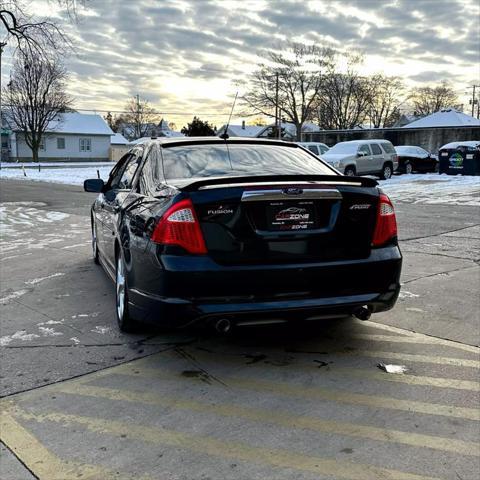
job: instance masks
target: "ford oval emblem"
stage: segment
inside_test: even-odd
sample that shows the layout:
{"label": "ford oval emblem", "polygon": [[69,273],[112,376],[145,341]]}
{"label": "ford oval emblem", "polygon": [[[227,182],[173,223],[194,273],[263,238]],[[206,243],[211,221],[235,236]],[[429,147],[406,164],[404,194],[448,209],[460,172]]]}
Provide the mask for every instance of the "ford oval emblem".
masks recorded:
{"label": "ford oval emblem", "polygon": [[299,195],[303,194],[303,189],[296,187],[291,187],[283,189],[283,193],[287,195]]}

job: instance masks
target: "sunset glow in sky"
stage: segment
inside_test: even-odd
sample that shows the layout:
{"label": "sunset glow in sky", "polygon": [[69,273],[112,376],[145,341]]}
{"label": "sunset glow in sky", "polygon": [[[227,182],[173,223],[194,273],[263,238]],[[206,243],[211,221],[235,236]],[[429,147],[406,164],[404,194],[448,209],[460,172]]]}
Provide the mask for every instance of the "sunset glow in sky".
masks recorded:
{"label": "sunset glow in sky", "polygon": [[[445,79],[451,81],[469,113],[467,87],[480,81],[480,3],[476,0],[349,0],[269,1],[265,0],[235,1],[179,0],[163,1],[141,0],[90,0],[78,12],[78,23],[68,27],[78,52],[66,61],[70,74],[69,91],[75,97],[75,108],[105,110],[122,110],[128,98],[138,93],[180,126],[196,114],[222,124],[236,90],[245,88],[248,77],[267,49],[280,49],[290,40],[321,45],[329,44],[340,50],[357,49],[365,54],[364,74],[381,72],[402,77],[409,86],[433,84]],[[39,0],[34,0],[29,8],[33,13],[54,16],[60,15],[54,4]],[[7,80],[11,56],[7,50],[4,56],[3,81]]]}

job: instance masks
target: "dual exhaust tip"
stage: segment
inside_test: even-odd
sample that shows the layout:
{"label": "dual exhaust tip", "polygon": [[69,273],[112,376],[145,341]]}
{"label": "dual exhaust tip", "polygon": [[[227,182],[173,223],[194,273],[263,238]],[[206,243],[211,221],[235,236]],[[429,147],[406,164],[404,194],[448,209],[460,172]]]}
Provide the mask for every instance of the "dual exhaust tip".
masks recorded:
{"label": "dual exhaust tip", "polygon": [[[234,325],[228,318],[223,318],[216,321],[214,325],[217,332],[223,334],[230,333]],[[368,306],[363,306],[354,310],[353,315],[360,320],[364,321],[369,320],[371,316],[371,312]],[[279,323],[278,322],[267,322],[270,323]]]}

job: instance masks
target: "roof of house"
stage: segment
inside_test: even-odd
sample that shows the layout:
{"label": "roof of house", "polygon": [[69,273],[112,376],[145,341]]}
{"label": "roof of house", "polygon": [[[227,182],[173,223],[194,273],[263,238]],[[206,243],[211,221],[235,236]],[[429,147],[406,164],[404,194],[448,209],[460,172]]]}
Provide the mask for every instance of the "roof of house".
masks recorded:
{"label": "roof of house", "polygon": [[480,126],[480,120],[451,108],[446,108],[425,117],[403,126],[402,128],[423,128],[427,127],[458,126]]}
{"label": "roof of house", "polygon": [[[285,137],[294,138],[296,137],[296,127],[294,124],[286,122],[282,122],[280,125],[282,130],[283,130],[282,134],[282,138],[287,138]],[[263,129],[257,134],[257,137],[260,137],[264,135],[268,130],[273,128],[275,127],[275,123],[271,124],[261,128]]]}
{"label": "roof of house", "polygon": [[320,131],[320,129],[319,125],[313,124],[315,123],[305,122],[302,126],[302,132],[307,133],[316,132]]}
{"label": "roof of house", "polygon": [[[228,132],[230,136],[241,137],[255,137],[262,131],[264,127],[262,126],[244,125],[246,126],[238,125],[232,125],[230,124],[228,128]],[[223,133],[226,125],[224,125],[216,132],[219,134]]]}
{"label": "roof of house", "polygon": [[129,143],[127,139],[120,133],[114,133],[116,134],[112,135],[111,142],[112,145],[126,145]]}
{"label": "roof of house", "polygon": [[106,135],[111,136],[113,133],[109,126],[101,116],[96,114],[83,114],[74,112],[76,113],[62,113],[57,115],[56,119],[50,122],[47,130],[57,133],[91,135]]}

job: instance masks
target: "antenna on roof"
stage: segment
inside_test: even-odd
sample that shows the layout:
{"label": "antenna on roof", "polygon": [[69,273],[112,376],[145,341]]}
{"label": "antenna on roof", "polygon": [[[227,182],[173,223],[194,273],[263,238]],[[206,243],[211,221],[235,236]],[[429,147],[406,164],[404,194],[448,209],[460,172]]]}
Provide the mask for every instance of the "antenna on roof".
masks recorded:
{"label": "antenna on roof", "polygon": [[238,91],[237,91],[234,99],[230,115],[224,131],[219,137],[225,140],[226,140],[229,138],[228,131],[229,126],[234,109],[235,105],[238,95]]}

